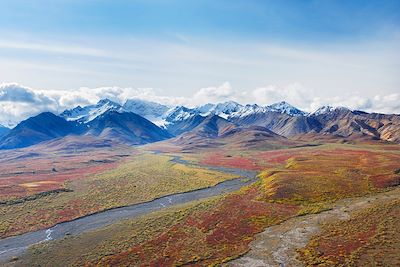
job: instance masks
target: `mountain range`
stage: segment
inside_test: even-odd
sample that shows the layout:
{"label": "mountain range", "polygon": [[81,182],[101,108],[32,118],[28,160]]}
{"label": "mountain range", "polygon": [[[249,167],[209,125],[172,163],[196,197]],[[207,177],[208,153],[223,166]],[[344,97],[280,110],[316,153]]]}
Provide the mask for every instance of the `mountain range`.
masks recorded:
{"label": "mountain range", "polygon": [[0,138],[8,133],[10,129],[0,124]]}
{"label": "mountain range", "polygon": [[102,99],[96,104],[83,107],[79,106],[65,111],[58,115],[49,112],[45,112],[21,122],[12,130],[0,125],[0,149],[10,149],[24,147],[70,135],[84,136],[95,136],[101,139],[117,141],[124,144],[137,145],[150,143],[168,139],[182,146],[199,147],[224,144],[249,145],[283,143],[289,144],[299,140],[311,140],[326,139],[346,141],[363,140],[377,140],[400,143],[400,115],[371,113],[348,109],[344,107],[336,107],[325,106],[312,113],[306,113],[286,102],[281,102],[266,106],[262,106],[255,104],[242,105],[232,101],[214,104],[208,104],[193,108],[182,106],[169,106],[149,101],[134,99],[127,100],[125,104],[121,105],[108,99]]}

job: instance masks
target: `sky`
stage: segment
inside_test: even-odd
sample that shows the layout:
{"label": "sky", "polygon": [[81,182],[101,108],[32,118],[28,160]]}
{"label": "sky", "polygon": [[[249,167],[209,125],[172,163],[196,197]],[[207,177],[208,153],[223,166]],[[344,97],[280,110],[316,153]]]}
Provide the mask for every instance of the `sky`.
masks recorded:
{"label": "sky", "polygon": [[98,1],[61,0],[11,1],[0,0],[0,124],[11,126],[22,119],[45,110],[60,112],[65,108],[92,103],[106,96],[120,102],[136,97],[172,105],[181,104],[192,106],[206,103],[233,100],[243,103],[269,104],[284,100],[306,111],[312,111],[322,105],[341,105],[373,112],[400,113],[400,0],[282,0],[222,0],[166,1],[162,0]]}

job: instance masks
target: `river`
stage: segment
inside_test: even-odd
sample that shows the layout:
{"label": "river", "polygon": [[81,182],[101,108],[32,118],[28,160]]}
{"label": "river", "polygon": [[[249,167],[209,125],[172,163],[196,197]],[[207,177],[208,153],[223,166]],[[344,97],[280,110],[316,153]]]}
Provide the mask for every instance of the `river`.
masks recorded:
{"label": "river", "polygon": [[[183,204],[188,202],[235,191],[244,186],[251,184],[257,180],[255,171],[251,171],[233,168],[210,166],[200,166],[213,170],[233,174],[241,177],[234,179],[225,181],[213,186],[196,190],[168,195],[146,202],[111,209],[92,214],[70,221],[57,224],[50,228],[27,233],[2,239],[0,241],[0,262],[4,263],[10,261],[13,257],[17,257],[25,252],[28,247],[37,243],[60,239],[68,235],[78,235],[82,233],[100,228],[111,224],[123,219],[134,218],[152,212],[179,204]],[[171,160],[171,162],[183,164],[191,164],[178,156],[174,156]]]}

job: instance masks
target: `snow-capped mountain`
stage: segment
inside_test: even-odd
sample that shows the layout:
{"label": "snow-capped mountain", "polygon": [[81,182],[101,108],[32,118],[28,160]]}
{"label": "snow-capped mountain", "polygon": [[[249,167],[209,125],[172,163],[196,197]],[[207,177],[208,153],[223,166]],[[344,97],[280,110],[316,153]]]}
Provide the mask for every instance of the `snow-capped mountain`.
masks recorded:
{"label": "snow-capped mountain", "polygon": [[201,114],[206,114],[210,112],[215,106],[215,104],[207,103],[209,104],[207,104],[197,107],[197,109],[200,113]]}
{"label": "snow-capped mountain", "polygon": [[64,118],[68,121],[76,121],[80,123],[87,123],[91,121],[108,111],[115,111],[122,112],[123,110],[121,105],[112,101],[108,99],[101,99],[97,104],[93,105],[86,106],[84,107],[78,106],[72,109],[66,110],[59,115]]}
{"label": "snow-capped mountain", "polygon": [[[267,106],[262,106],[255,104],[242,105],[232,101],[215,104],[207,104],[199,107],[191,108],[183,106],[169,107],[161,104],[136,99],[128,100],[123,106],[108,99],[102,99],[97,104],[65,110],[59,117],[49,112],[45,112],[21,122],[11,130],[0,126],[0,149],[9,149],[32,145],[40,142],[62,137],[72,134],[77,135],[91,134],[106,139],[115,139],[128,144],[142,144],[179,136],[188,132],[207,133],[207,138],[214,136],[215,130],[221,128],[217,125],[230,125],[230,127],[238,127],[239,131],[245,131],[261,127],[287,138],[309,134],[316,137],[321,136],[348,138],[366,138],[370,137],[374,140],[382,140],[400,143],[400,116],[395,114],[387,114],[369,113],[341,107],[324,106],[312,113],[306,113],[285,102],[281,102]],[[179,138],[183,140],[193,135],[189,134]],[[191,138],[190,142],[196,142],[200,140]]]}
{"label": "snow-capped mountain", "polygon": [[267,107],[269,111],[277,112],[281,113],[285,113],[292,116],[304,116],[306,113],[293,106],[288,103],[284,101],[267,106]]}
{"label": "snow-capped mountain", "polygon": [[59,115],[70,121],[77,121],[81,123],[87,123],[108,111],[129,112],[135,113],[149,120],[159,126],[165,127],[168,124],[179,122],[198,116],[206,117],[210,115],[217,115],[225,119],[238,118],[256,114],[271,112],[285,113],[291,116],[301,116],[307,114],[302,111],[285,102],[276,103],[269,106],[262,106],[255,104],[242,105],[234,101],[230,101],[214,104],[209,103],[195,108],[190,108],[183,106],[170,107],[165,105],[149,101],[138,99],[128,99],[123,106],[108,99],[102,99],[97,104],[84,107],[79,106],[75,108],[66,110]]}
{"label": "snow-capped mountain", "polygon": [[267,106],[261,106],[256,104],[252,104],[242,105],[233,101],[229,101],[224,103],[214,104],[207,104],[198,108],[197,109],[199,114],[206,116],[212,114],[214,114],[226,119],[233,118],[242,117],[254,114],[262,113],[271,112],[285,113],[291,116],[302,116],[306,114],[306,113],[296,108],[288,103],[284,101]]}
{"label": "snow-capped mountain", "polygon": [[171,107],[161,104],[154,102],[138,99],[128,99],[123,106],[123,110],[128,112],[132,112],[137,114],[151,121],[157,125],[163,125],[165,124],[165,120],[164,115],[165,115],[167,111],[169,111]]}
{"label": "snow-capped mountain", "polygon": [[186,120],[189,119],[194,116],[200,114],[199,110],[195,109],[188,108],[183,106],[177,106],[173,108],[172,108],[166,112],[163,116],[164,119],[169,123],[173,122]]}
{"label": "snow-capped mountain", "polygon": [[[233,114],[239,111],[243,108],[243,106],[233,101],[227,101],[229,102],[220,103],[210,106],[209,105],[210,109],[206,112],[201,114],[201,115],[206,116],[213,114],[217,115],[225,119],[229,117]],[[208,105],[203,106],[204,107]]]}
{"label": "snow-capped mountain", "polygon": [[268,110],[266,107],[260,106],[256,104],[246,104],[245,106],[241,106],[241,108],[234,112],[230,114],[229,118],[234,118],[245,117],[254,114],[262,113],[266,113]]}
{"label": "snow-capped mountain", "polygon": [[182,106],[178,106],[169,110],[164,116],[168,122],[170,122],[186,120],[195,116],[195,115],[199,115],[205,117],[212,115],[217,115],[225,119],[229,118],[232,115],[242,110],[243,106],[233,101],[230,101],[222,103],[214,104],[209,103],[202,106],[197,107],[193,108],[189,108]]}
{"label": "snow-capped mountain", "polygon": [[335,107],[327,105],[328,106],[323,106],[319,108],[315,111],[311,113],[310,114],[310,115],[317,116],[329,113],[340,110],[343,111],[349,111],[349,109],[348,108],[339,106],[340,107]]}

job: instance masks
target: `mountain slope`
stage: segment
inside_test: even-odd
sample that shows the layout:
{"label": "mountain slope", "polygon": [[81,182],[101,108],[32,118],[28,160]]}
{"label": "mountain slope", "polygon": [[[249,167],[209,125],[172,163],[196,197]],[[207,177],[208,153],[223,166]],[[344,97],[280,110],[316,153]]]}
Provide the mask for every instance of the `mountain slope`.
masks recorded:
{"label": "mountain slope", "polygon": [[213,114],[225,119],[229,117],[233,114],[243,109],[243,106],[236,102],[232,101],[227,101],[227,102],[215,104],[207,104],[197,108],[195,109],[204,116],[213,115]]}
{"label": "mountain slope", "polygon": [[370,139],[381,140],[400,143],[400,115],[390,114],[367,113],[360,111],[352,111],[346,108],[342,107],[331,109],[327,112],[321,112],[311,116],[320,122],[323,126],[319,133],[329,134],[344,138],[353,137],[351,138],[362,137],[369,137]]}
{"label": "mountain slope", "polygon": [[99,116],[95,119],[87,124],[88,128],[87,134],[98,136],[104,139],[118,140],[118,141],[132,145],[136,145],[149,143],[163,140],[172,137],[166,130],[160,128],[148,120],[136,114],[129,112],[125,112],[121,113],[116,111],[109,111]]}
{"label": "mountain slope", "polygon": [[307,115],[302,115],[292,116],[285,113],[275,112],[270,112],[251,113],[245,116],[235,117],[230,118],[231,121],[241,126],[247,127],[254,126],[262,126],[280,135],[287,137],[298,137],[304,135],[317,139],[320,137],[324,139],[329,138],[335,138],[340,139],[347,138],[364,140],[366,139],[381,140],[400,143],[400,116],[393,114],[386,114],[368,113],[360,111],[352,111],[343,107],[334,108],[330,107],[323,107],[315,112]]}
{"label": "mountain slope", "polygon": [[165,129],[170,133],[175,136],[177,136],[183,133],[191,131],[204,121],[206,117],[204,117],[200,115],[195,114],[195,115],[189,117],[182,120],[180,120],[174,121],[165,125]]}
{"label": "mountain slope", "polygon": [[122,106],[108,99],[102,99],[96,104],[83,107],[78,106],[70,110],[66,110],[59,115],[64,118],[68,121],[76,121],[82,123],[87,123],[93,120],[99,116],[109,111],[123,111]]}
{"label": "mountain slope", "polygon": [[284,113],[293,116],[302,116],[306,115],[306,113],[293,106],[288,103],[284,101],[280,102],[267,106],[268,111],[272,111],[280,113]]}
{"label": "mountain slope", "polygon": [[251,113],[245,116],[230,118],[233,122],[244,127],[259,126],[264,127],[278,134],[283,136],[288,137],[295,134],[300,134],[316,130],[322,127],[314,119],[302,116],[292,116],[285,113],[270,111],[266,112],[256,113]]}
{"label": "mountain slope", "polygon": [[216,115],[210,115],[205,117],[202,122],[190,131],[186,132],[171,140],[172,143],[179,145],[188,149],[193,149],[205,147],[216,146],[218,143],[217,139],[224,133],[237,127],[236,125],[229,121]]}
{"label": "mountain slope", "polygon": [[190,132],[191,134],[195,134],[206,138],[213,138],[217,137],[234,128],[236,128],[236,125],[229,121],[216,115],[210,115],[204,119],[201,123]]}
{"label": "mountain slope", "polygon": [[44,141],[72,134],[78,134],[82,133],[82,128],[74,122],[69,122],[64,119],[49,112],[45,112],[33,117],[32,117],[20,123],[14,128],[10,130],[7,134],[0,139],[0,149],[8,149],[26,147]]}
{"label": "mountain slope", "polygon": [[0,138],[6,135],[10,130],[10,129],[0,124]]}
{"label": "mountain slope", "polygon": [[258,126],[252,126],[250,127],[241,127],[233,129],[225,133],[219,137],[219,141],[223,143],[225,147],[234,148],[241,148],[243,149],[247,148],[260,149],[275,149],[285,147],[291,147],[296,146],[301,144],[295,141],[290,140],[271,131],[264,127]]}
{"label": "mountain slope", "polygon": [[226,119],[248,116],[249,115],[262,113],[273,112],[285,114],[292,116],[304,116],[306,113],[296,108],[288,103],[284,101],[280,102],[267,106],[261,106],[256,104],[252,104],[242,105],[233,101],[227,101],[227,102],[215,104],[207,104],[197,108],[195,110],[202,115],[205,116],[212,114],[214,114]]}
{"label": "mountain slope", "polygon": [[154,102],[138,99],[128,99],[122,107],[124,111],[131,112],[135,113],[149,120],[158,125],[162,125],[166,123],[163,119],[164,114],[170,109],[170,107]]}
{"label": "mountain slope", "polygon": [[271,131],[265,127],[257,126],[243,127],[232,123],[216,115],[209,115],[204,121],[191,131],[184,133],[173,139],[166,141],[176,145],[177,145],[184,151],[192,151],[205,148],[214,148],[235,149],[239,148],[244,149],[252,148],[253,149],[274,149],[304,145],[306,142],[290,140]]}

